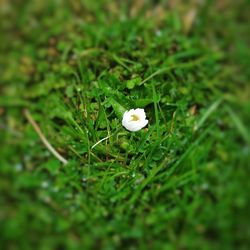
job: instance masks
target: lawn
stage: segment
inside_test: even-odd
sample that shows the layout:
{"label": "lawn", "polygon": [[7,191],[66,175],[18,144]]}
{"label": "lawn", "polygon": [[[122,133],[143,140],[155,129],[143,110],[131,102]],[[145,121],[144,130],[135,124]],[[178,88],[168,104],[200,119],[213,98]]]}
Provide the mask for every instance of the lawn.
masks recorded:
{"label": "lawn", "polygon": [[[250,120],[250,72],[249,67],[250,53],[248,47],[250,40],[248,23],[250,3],[246,0],[196,1],[142,1],[80,0],[58,1],[40,0],[12,1],[2,0],[0,4],[1,41],[0,76],[1,81],[0,118],[0,250],[98,249],[111,250],[115,249],[184,250],[228,250],[232,249],[248,250],[250,245],[249,204]],[[136,132],[127,131],[121,124],[124,111],[138,108],[145,109],[149,125]]]}

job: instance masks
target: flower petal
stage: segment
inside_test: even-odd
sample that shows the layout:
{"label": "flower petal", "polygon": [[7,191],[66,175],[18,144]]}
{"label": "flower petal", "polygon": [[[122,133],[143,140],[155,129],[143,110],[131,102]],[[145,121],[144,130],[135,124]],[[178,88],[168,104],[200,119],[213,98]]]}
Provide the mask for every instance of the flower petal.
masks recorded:
{"label": "flower petal", "polygon": [[[128,111],[125,111],[123,115],[122,124],[127,130],[134,132],[139,130],[146,126],[148,124],[148,120],[146,120],[146,115],[144,109],[136,108],[138,109],[132,109]],[[138,120],[131,119],[133,115],[138,117]]]}

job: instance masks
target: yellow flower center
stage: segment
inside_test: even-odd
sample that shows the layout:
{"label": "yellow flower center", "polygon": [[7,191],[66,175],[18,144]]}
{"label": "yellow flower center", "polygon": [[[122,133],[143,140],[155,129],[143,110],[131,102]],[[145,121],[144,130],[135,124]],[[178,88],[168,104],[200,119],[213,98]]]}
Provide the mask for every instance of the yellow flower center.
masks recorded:
{"label": "yellow flower center", "polygon": [[131,115],[132,120],[130,121],[136,121],[140,120],[138,116],[133,114],[134,115]]}

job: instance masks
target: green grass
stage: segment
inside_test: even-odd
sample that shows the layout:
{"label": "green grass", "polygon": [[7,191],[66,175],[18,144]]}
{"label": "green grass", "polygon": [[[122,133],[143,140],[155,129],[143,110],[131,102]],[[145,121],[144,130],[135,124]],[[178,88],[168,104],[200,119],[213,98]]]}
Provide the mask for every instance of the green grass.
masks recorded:
{"label": "green grass", "polygon": [[[11,4],[4,0],[1,4],[0,17],[2,38],[0,43],[1,57],[0,141],[1,145],[0,170],[0,249],[155,249],[248,249],[250,236],[249,218],[249,165],[250,135],[248,125],[250,121],[249,111],[250,107],[248,31],[247,21],[249,5],[247,1],[206,1],[202,4],[180,3],[174,8],[175,1],[148,1],[143,5],[138,1],[48,1],[15,1]],[[132,108],[144,108],[149,122],[147,127],[135,133],[128,132],[121,125],[122,112]],[[48,151],[23,112],[27,109],[49,142],[68,163],[64,165]],[[195,10],[196,14],[192,23],[187,13]]]}

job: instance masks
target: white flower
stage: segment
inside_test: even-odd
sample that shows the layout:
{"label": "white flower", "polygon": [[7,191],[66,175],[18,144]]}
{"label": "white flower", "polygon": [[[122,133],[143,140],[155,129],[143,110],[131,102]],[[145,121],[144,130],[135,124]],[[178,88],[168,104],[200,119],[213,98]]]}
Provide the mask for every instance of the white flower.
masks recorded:
{"label": "white flower", "polygon": [[148,120],[146,119],[146,115],[144,109],[136,108],[138,109],[132,109],[128,111],[124,111],[126,112],[123,114],[122,124],[127,130],[132,131],[134,132],[139,130],[146,126],[148,124]]}

